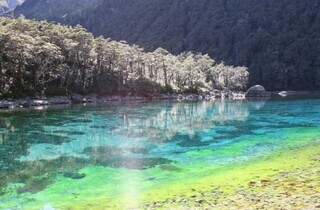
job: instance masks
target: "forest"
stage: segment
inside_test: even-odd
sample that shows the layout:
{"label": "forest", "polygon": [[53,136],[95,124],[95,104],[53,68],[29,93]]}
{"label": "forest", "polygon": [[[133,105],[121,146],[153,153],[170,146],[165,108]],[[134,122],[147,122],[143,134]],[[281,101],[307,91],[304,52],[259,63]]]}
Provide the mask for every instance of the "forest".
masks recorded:
{"label": "forest", "polygon": [[126,94],[137,95],[174,92],[199,92],[218,89],[244,90],[247,86],[249,74],[247,68],[230,66],[216,62],[206,54],[185,52],[175,56],[161,47],[151,52],[147,52],[142,48],[136,45],[130,45],[123,41],[119,42],[103,38],[102,36],[96,37],[84,28],[78,25],[74,27],[51,23],[53,22],[29,20],[21,16],[17,18],[0,18],[0,97],[9,97],[68,95],[73,93],[86,94],[94,93],[99,94]]}
{"label": "forest", "polygon": [[207,54],[218,62],[224,62],[229,65],[240,66],[246,66],[250,73],[249,85],[261,84],[269,90],[320,90],[320,1],[316,0],[216,0],[101,0],[27,0],[24,4],[18,7],[13,13],[18,16],[23,13],[27,18],[35,18],[39,20],[49,20],[73,25],[80,24],[94,34],[109,37],[114,40],[125,40],[131,44],[136,44],[143,47],[149,52],[161,47],[176,55],[186,51],[193,51]]}

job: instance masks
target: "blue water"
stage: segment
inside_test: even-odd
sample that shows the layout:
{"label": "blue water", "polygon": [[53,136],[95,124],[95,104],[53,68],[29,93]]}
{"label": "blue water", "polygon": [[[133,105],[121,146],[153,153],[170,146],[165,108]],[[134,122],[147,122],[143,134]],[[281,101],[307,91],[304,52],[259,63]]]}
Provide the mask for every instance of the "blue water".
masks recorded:
{"label": "blue water", "polygon": [[[223,100],[191,102],[171,102],[167,101],[155,102],[112,103],[100,105],[83,105],[28,109],[5,111],[0,111],[0,202],[2,194],[8,199],[8,185],[15,183],[26,184],[32,178],[46,174],[51,177],[62,175],[76,179],[81,179],[83,175],[76,172],[88,166],[99,166],[116,169],[122,168],[142,170],[171,163],[188,164],[203,162],[215,165],[227,164],[247,160],[266,155],[293,143],[288,133],[308,129],[312,131],[320,129],[320,99],[284,99],[241,101],[233,101]],[[51,179],[46,183],[37,187],[17,188],[11,199],[15,199],[16,194],[37,193],[45,190],[47,186],[54,183]],[[302,139],[300,143],[294,142],[295,145],[305,143]],[[204,155],[200,151],[210,151]]]}

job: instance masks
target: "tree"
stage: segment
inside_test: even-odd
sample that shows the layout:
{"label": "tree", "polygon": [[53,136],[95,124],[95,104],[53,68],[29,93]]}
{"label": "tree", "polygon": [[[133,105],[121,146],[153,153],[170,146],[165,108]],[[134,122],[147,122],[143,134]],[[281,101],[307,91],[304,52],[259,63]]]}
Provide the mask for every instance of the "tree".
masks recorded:
{"label": "tree", "polygon": [[150,93],[172,91],[180,92],[189,91],[197,92],[211,89],[210,81],[215,87],[241,89],[246,85],[248,74],[245,68],[226,66],[222,64],[217,64],[209,56],[198,53],[185,52],[176,56],[161,48],[153,52],[145,52],[143,48],[136,45],[130,45],[123,41],[119,42],[101,37],[96,38],[81,26],[69,27],[55,24],[44,21],[40,22],[28,20],[22,16],[17,19],[5,18],[0,18],[0,94],[3,95],[16,97],[38,95],[57,95],[75,93],[85,94],[89,93],[110,94],[141,94],[145,91]]}

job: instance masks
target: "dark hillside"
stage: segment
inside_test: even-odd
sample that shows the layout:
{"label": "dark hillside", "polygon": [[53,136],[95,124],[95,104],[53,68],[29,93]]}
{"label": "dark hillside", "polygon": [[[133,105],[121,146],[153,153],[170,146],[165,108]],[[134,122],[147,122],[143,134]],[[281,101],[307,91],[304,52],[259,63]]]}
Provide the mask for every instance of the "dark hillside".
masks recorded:
{"label": "dark hillside", "polygon": [[24,4],[16,9],[16,15],[23,14],[29,18],[46,19],[74,25],[79,23],[96,35],[102,35],[117,40],[123,40],[143,46],[148,50],[153,50],[158,47],[162,47],[173,53],[177,54],[183,51],[196,51],[207,53],[217,61],[223,61],[230,65],[249,67],[251,84],[261,84],[272,90],[290,89],[303,90],[312,90],[320,88],[320,2],[316,0],[303,1],[299,0],[155,0],[102,0],[89,3],[77,3],[76,10],[68,11],[74,3],[70,1],[58,0],[48,2],[43,0],[27,0]]}

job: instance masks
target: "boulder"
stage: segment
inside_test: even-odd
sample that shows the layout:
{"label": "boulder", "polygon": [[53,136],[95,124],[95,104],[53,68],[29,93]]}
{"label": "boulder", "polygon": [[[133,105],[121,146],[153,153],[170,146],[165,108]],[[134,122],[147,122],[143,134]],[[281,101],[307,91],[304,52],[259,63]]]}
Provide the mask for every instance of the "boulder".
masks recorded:
{"label": "boulder", "polygon": [[221,92],[217,90],[216,90],[212,93],[214,93],[214,97],[217,98],[221,98],[222,96]]}
{"label": "boulder", "polygon": [[46,100],[33,100],[31,104],[33,106],[44,106],[49,105],[49,102]]}
{"label": "boulder", "polygon": [[7,102],[0,102],[0,109],[6,109],[10,107],[10,104]]}
{"label": "boulder", "polygon": [[271,97],[271,94],[270,93],[266,91],[264,87],[260,85],[256,85],[248,89],[248,91],[246,93],[245,97],[248,98],[267,98]]}
{"label": "boulder", "polygon": [[59,96],[57,97],[51,98],[49,103],[53,105],[69,104],[71,103],[71,102],[68,97]]}
{"label": "boulder", "polygon": [[135,100],[142,101],[142,100],[146,100],[146,98],[141,96],[135,96]]}
{"label": "boulder", "polygon": [[242,92],[238,93],[232,92],[231,96],[228,97],[234,100],[241,100],[245,99],[245,93],[240,93]]}
{"label": "boulder", "polygon": [[111,101],[121,101],[122,99],[122,97],[120,96],[111,96],[110,100],[111,98]]}
{"label": "boulder", "polygon": [[187,100],[194,100],[198,97],[195,97],[195,95],[191,94],[189,95],[188,95],[184,98]]}
{"label": "boulder", "polygon": [[71,97],[70,96],[72,102],[75,103],[83,103],[84,101],[84,97],[78,94],[72,94]]}
{"label": "boulder", "polygon": [[221,98],[232,98],[232,91],[228,90],[222,90],[220,94],[221,94]]}
{"label": "boulder", "polygon": [[179,94],[177,98],[179,100],[184,100],[185,98],[185,96],[181,94]]}
{"label": "boulder", "polygon": [[91,94],[91,95],[84,97],[83,102],[88,103],[93,103],[98,101],[98,96],[95,94]]}
{"label": "boulder", "polygon": [[18,100],[17,103],[18,103],[20,107],[26,107],[24,108],[29,107],[32,105],[32,101],[30,99],[27,99],[23,100]]}

